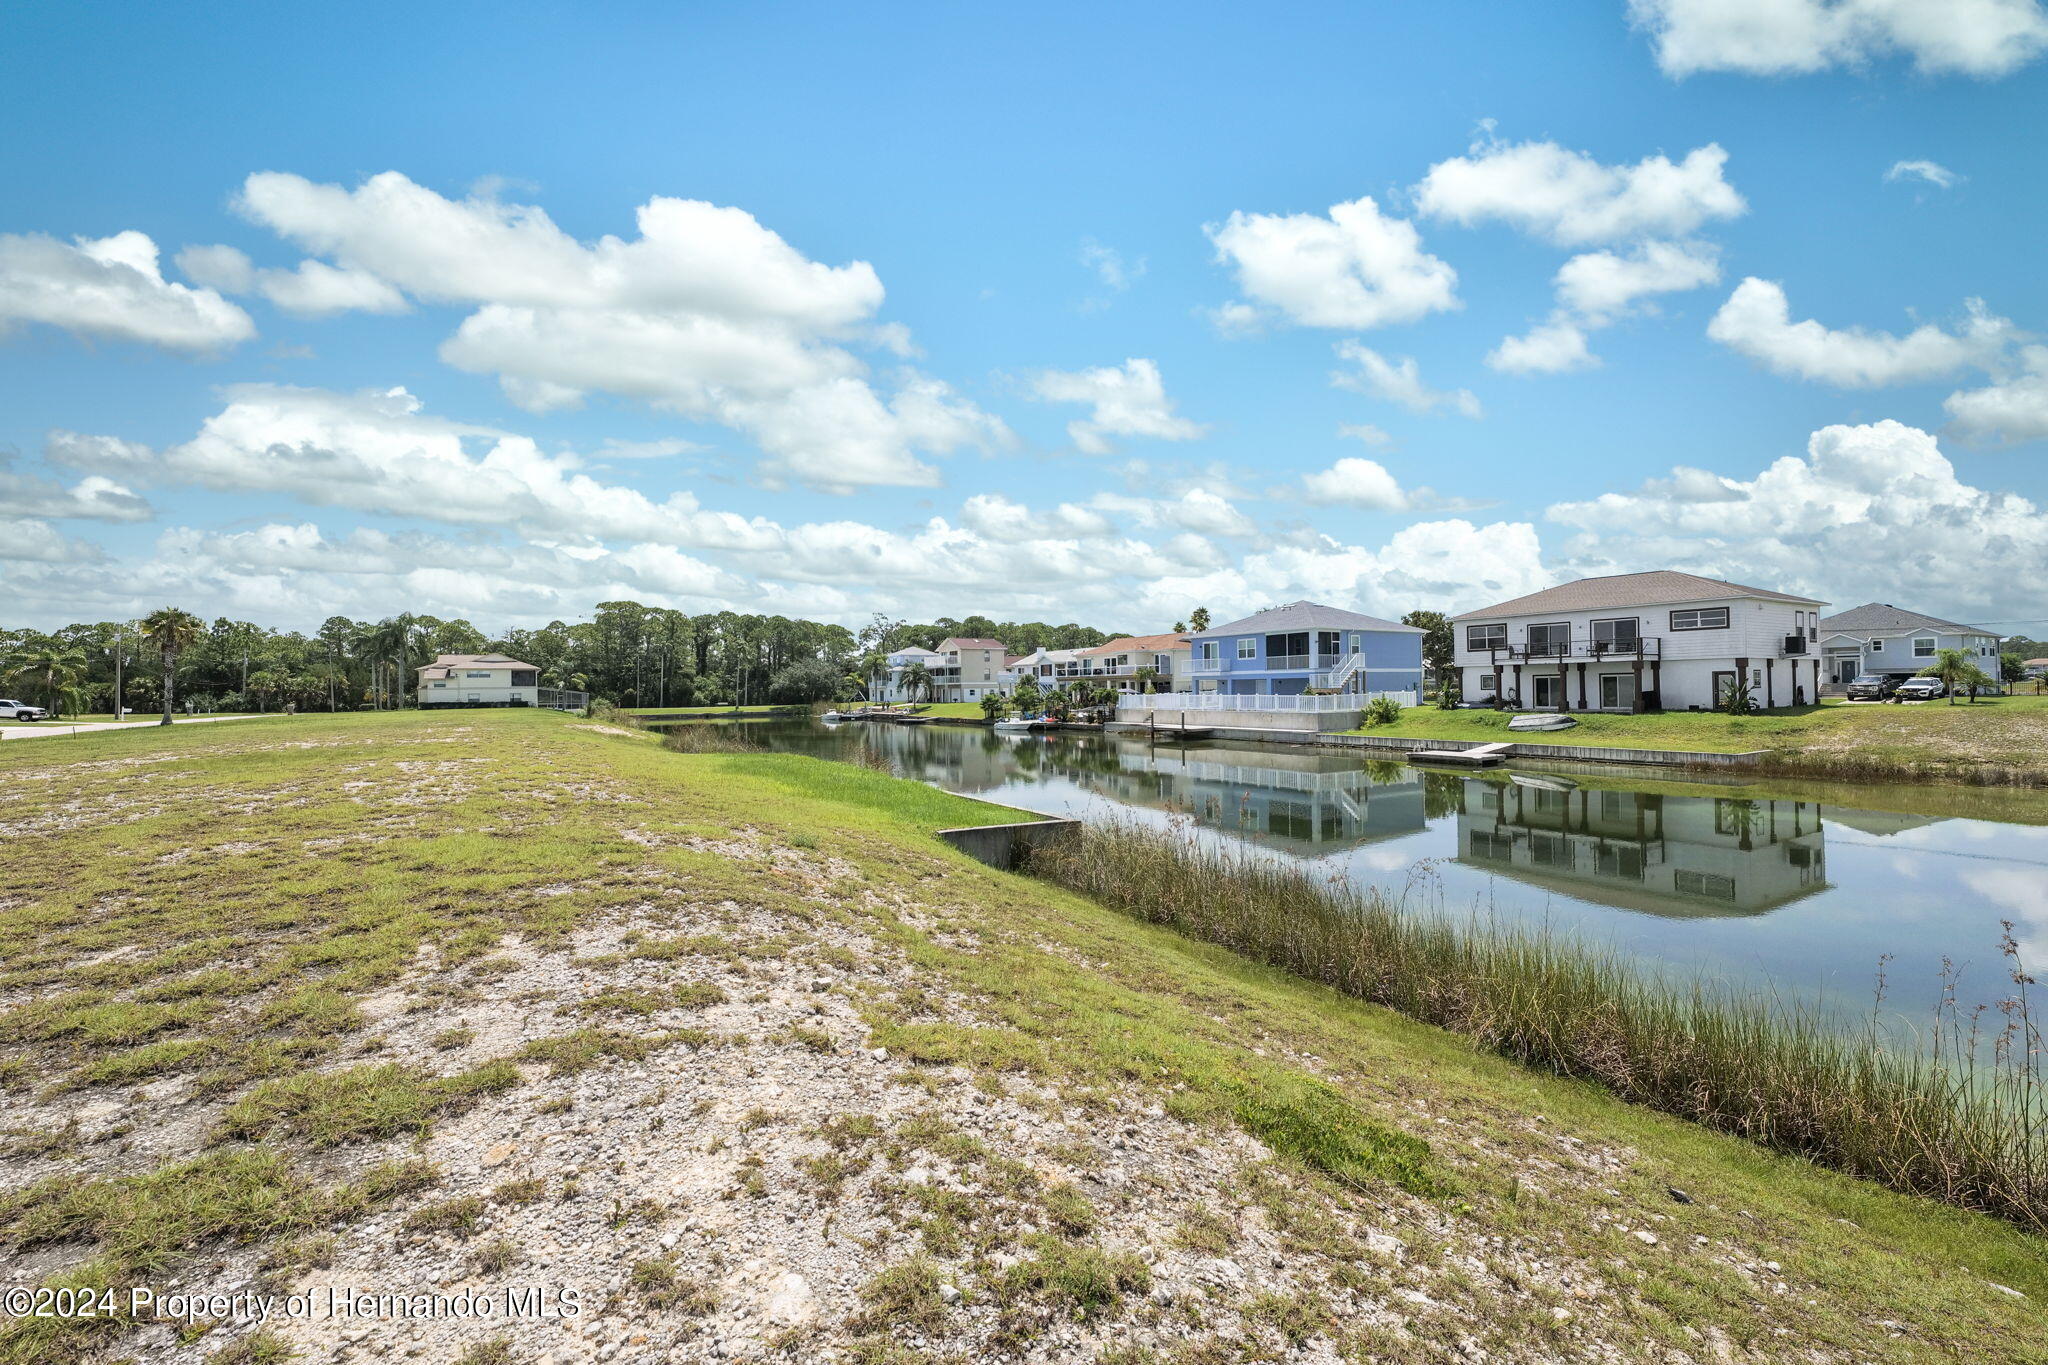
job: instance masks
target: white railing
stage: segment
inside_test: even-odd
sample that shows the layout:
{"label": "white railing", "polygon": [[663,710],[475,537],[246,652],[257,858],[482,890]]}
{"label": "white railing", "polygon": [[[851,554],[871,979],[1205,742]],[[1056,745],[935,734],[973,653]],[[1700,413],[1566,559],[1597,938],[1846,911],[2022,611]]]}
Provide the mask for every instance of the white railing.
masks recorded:
{"label": "white railing", "polygon": [[1200,673],[1210,673],[1219,672],[1223,670],[1224,660],[1220,657],[1205,657],[1197,656],[1192,661],[1192,671]]}
{"label": "white railing", "polygon": [[1320,688],[1339,690],[1364,668],[1364,655],[1355,653],[1344,657],[1342,664],[1336,668],[1317,671],[1311,675],[1311,685]]}
{"label": "white railing", "polygon": [[1418,705],[1418,695],[1414,691],[1376,692],[1334,695],[1275,695],[1208,693],[1169,693],[1133,694],[1119,698],[1119,707],[1145,710],[1198,711],[1285,712],[1319,714],[1361,711],[1373,698],[1390,697],[1405,708]]}

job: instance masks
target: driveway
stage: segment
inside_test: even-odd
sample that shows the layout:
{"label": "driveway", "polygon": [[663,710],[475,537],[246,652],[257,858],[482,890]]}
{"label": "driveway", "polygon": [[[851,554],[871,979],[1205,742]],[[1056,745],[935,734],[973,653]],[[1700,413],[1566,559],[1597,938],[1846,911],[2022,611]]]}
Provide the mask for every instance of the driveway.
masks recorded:
{"label": "driveway", "polygon": [[[144,721],[106,722],[71,724],[56,720],[0,726],[0,741],[81,734],[94,732],[154,727],[160,724],[160,718]],[[173,724],[187,724],[271,718],[282,713],[266,716],[177,717]]]}

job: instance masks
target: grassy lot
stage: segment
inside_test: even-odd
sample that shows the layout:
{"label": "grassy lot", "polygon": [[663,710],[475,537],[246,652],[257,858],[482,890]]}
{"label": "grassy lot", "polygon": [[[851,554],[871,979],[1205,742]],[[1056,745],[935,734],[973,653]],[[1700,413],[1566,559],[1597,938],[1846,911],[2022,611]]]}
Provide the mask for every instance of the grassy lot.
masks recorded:
{"label": "grassy lot", "polygon": [[[1316,1339],[1353,1360],[1446,1361],[1468,1342],[1495,1358],[2034,1362],[2048,1352],[2048,1248],[2006,1224],[1880,1190],[1483,1054],[1457,1037],[951,852],[929,831],[1011,814],[864,769],[787,755],[675,754],[648,736],[541,711],[304,716],[274,725],[113,732],[89,746],[11,746],[0,753],[0,1080],[6,1087],[0,1230],[9,1257],[41,1279],[199,1289],[365,1283],[396,1291],[526,1280],[582,1284],[592,1310],[573,1338],[551,1323],[452,1320],[425,1328],[424,1359],[449,1359],[507,1334],[513,1360],[643,1335],[632,1351],[797,1361],[838,1349],[869,1361],[962,1358],[1268,1360]],[[64,1362],[121,1335],[120,1351],[163,1358],[180,1350],[168,1327],[78,1327],[33,1320],[0,1326],[0,1362]],[[339,1326],[285,1322],[263,1343],[230,1325],[193,1328],[181,1359],[230,1347],[327,1357]],[[804,1326],[770,1327],[765,1304],[800,1264],[816,1302]]]}
{"label": "grassy lot", "polygon": [[[1931,776],[1970,776],[1987,767],[2007,767],[2040,783],[2048,780],[2048,697],[2009,696],[1950,706],[1946,701],[1903,705],[1826,703],[1811,707],[1783,708],[1748,717],[1686,712],[1640,715],[1574,713],[1578,725],[1559,735],[1527,735],[1529,742],[1724,753],[1764,751],[1784,770],[1851,775],[1857,770]],[[1413,738],[1507,740],[1508,714],[1476,710],[1442,711],[1432,707],[1406,708],[1398,724],[1365,727],[1355,733]]]}
{"label": "grassy lot", "polygon": [[[55,725],[62,724],[112,723],[118,719],[111,713],[89,713],[52,718],[44,723]],[[161,719],[161,712],[131,710],[128,715],[119,719],[125,723],[142,724],[158,723]],[[198,717],[188,717],[178,711],[175,719],[182,720]],[[256,713],[217,713],[222,716],[250,714]]]}

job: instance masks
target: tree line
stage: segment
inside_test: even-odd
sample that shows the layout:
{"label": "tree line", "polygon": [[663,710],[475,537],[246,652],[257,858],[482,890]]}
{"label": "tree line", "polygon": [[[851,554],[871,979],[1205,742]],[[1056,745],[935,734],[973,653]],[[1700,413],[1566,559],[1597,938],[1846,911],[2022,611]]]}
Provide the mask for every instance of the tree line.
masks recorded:
{"label": "tree line", "polygon": [[220,616],[210,623],[173,606],[134,620],[76,623],[51,632],[0,627],[0,663],[10,693],[62,715],[112,714],[117,704],[139,712],[173,706],[195,711],[387,709],[416,705],[417,670],[441,654],[505,654],[537,667],[543,687],[582,691],[614,704],[688,706],[860,699],[889,652],[913,645],[932,648],[949,636],[1000,639],[1011,652],[1099,645],[1115,635],[1073,623],[1001,622],[982,616],[915,623],[878,614],[860,630],[797,618],[724,612],[693,615],[629,601],[598,603],[591,619],[488,635],[466,619],[405,612],[368,622],[334,615],[308,634]]}

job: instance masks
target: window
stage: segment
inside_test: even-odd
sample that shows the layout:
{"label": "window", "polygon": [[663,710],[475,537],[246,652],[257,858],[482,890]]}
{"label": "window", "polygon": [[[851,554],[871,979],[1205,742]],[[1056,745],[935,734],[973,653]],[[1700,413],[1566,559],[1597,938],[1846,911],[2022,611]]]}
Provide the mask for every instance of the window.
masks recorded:
{"label": "window", "polygon": [[1639,621],[1633,617],[1623,619],[1595,620],[1591,623],[1593,640],[1596,652],[1635,652],[1639,643]]}
{"label": "window", "polygon": [[1734,901],[1736,888],[1733,879],[1725,876],[1698,872],[1685,869],[1676,869],[1674,876],[1674,888],[1678,893],[1725,901]]}
{"label": "window", "polygon": [[1467,627],[1467,646],[1469,650],[1480,651],[1506,647],[1507,641],[1507,626],[1503,624],[1473,625]]}
{"label": "window", "polygon": [[464,675],[466,679],[489,679],[493,676],[491,672],[487,671],[466,671]]}
{"label": "window", "polygon": [[1729,609],[1724,607],[1697,609],[1675,610],[1670,613],[1670,628],[1675,631],[1686,630],[1725,629],[1729,624]]}
{"label": "window", "polygon": [[1256,637],[1240,637],[1236,643],[1236,657],[1240,660],[1248,660],[1256,657]]}
{"label": "window", "polygon": [[1470,845],[1472,857],[1492,861],[1511,862],[1513,854],[1513,842],[1512,837],[1476,829],[1471,832]]}
{"label": "window", "polygon": [[1562,657],[1569,653],[1570,628],[1568,623],[1531,624],[1528,628],[1527,637],[1528,652],[1531,657],[1553,656]]}
{"label": "window", "polygon": [[1884,651],[1885,643],[1883,639],[1877,638],[1873,638],[1869,643],[1869,648],[1872,653],[1880,653]]}
{"label": "window", "polygon": [[1601,846],[1596,851],[1596,869],[1599,875],[1619,880],[1642,881],[1644,871],[1644,853],[1642,847],[1631,846]]}
{"label": "window", "polygon": [[1932,658],[1936,651],[1936,640],[1930,637],[1914,638],[1913,645],[1913,653],[1915,658]]}

